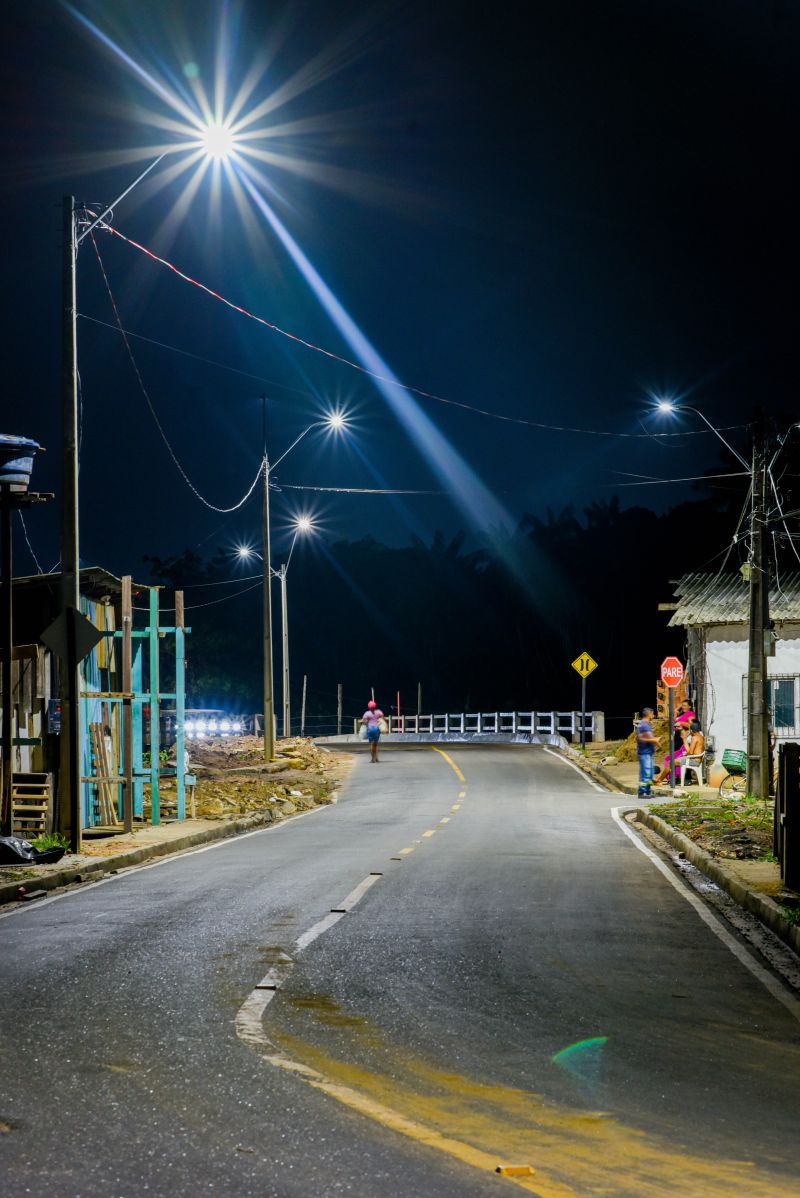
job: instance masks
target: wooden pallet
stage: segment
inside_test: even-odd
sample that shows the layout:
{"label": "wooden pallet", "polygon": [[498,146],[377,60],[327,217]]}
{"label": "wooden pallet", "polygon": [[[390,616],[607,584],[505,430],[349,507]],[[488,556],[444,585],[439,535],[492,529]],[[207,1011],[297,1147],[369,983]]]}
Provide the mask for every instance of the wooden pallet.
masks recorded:
{"label": "wooden pallet", "polygon": [[52,795],[52,776],[47,773],[15,773],[13,777],[12,790],[12,815],[13,835],[29,840],[44,834],[49,830]]}
{"label": "wooden pallet", "polygon": [[106,750],[103,724],[93,722],[89,727],[95,767],[94,781],[97,787],[97,796],[100,824],[106,827],[115,829],[122,826],[118,816],[114,785],[111,781],[111,767]]}

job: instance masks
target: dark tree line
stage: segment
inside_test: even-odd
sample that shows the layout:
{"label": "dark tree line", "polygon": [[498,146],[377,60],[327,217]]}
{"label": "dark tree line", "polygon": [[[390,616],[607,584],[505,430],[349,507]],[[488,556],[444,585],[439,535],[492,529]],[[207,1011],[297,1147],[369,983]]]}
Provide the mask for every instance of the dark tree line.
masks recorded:
{"label": "dark tree line", "polygon": [[[327,544],[317,537],[294,556],[289,576],[292,709],[297,723],[303,673],[308,674],[308,727],[330,724],[335,719],[337,682],[343,682],[345,719],[361,711],[373,685],[380,704],[393,711],[399,689],[403,711],[416,711],[417,682],[423,686],[423,710],[441,712],[548,709],[568,710],[580,705],[580,680],[569,664],[581,651],[589,651],[600,664],[588,687],[589,705],[623,721],[653,696],[660,662],[666,654],[683,652],[683,632],[667,628],[668,617],[657,605],[672,599],[671,581],[694,569],[718,570],[737,523],[744,497],[740,489],[718,489],[657,514],[641,506],[622,509],[616,497],[577,512],[571,507],[539,517],[526,513],[513,535],[499,537],[477,549],[466,548],[463,532],[449,541],[438,532],[428,544],[416,539],[406,546],[392,549],[370,537]],[[187,621],[192,628],[188,658],[188,694],[191,705],[261,711],[261,600],[259,587],[220,603],[216,601],[249,585],[203,587],[195,584],[228,581],[234,572],[230,555],[220,551],[207,562],[188,551],[174,560],[148,559],[154,581],[186,587]],[[274,583],[275,634],[280,637],[279,588]],[[734,546],[725,568],[739,569],[741,550]],[[280,639],[274,640],[276,684],[280,681]]]}

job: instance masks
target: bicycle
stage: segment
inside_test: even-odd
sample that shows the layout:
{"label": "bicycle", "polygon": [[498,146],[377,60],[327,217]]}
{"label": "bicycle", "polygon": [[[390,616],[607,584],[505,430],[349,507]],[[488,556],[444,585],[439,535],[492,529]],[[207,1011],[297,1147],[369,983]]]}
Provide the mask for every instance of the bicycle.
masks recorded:
{"label": "bicycle", "polygon": [[719,794],[721,798],[746,793],[747,753],[741,750],[724,750],[721,759],[721,763],[728,772],[722,780],[719,786]]}

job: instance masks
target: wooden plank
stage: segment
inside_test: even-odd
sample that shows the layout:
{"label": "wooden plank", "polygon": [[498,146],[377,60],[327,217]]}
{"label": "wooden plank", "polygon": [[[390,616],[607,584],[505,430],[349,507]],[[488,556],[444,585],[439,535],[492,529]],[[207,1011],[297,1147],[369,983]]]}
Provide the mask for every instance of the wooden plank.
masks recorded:
{"label": "wooden plank", "polygon": [[110,766],[107,757],[103,724],[94,723],[89,726],[96,769],[96,773],[92,780],[97,785],[99,813],[102,822],[110,824],[118,823],[111,784],[108,780],[110,773]]}
{"label": "wooden plank", "polygon": [[47,652],[43,646],[37,646],[35,689],[36,698],[40,700],[46,700],[47,696],[47,673],[46,669],[47,657]]}
{"label": "wooden plank", "polygon": [[159,791],[160,748],[159,673],[159,588],[154,586],[149,588],[149,681],[150,703],[150,743],[151,824],[160,824]]}
{"label": "wooden plank", "polygon": [[133,733],[132,684],[132,576],[122,576],[122,645],[121,682],[123,694],[122,719],[122,766],[125,777],[125,785],[123,789],[123,822],[125,830],[129,833],[133,828]]}

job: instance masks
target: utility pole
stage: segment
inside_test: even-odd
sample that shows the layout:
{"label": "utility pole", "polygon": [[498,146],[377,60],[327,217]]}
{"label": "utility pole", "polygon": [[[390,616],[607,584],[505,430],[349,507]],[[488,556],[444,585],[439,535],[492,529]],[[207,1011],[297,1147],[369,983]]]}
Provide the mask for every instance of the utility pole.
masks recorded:
{"label": "utility pole", "polygon": [[[79,491],[76,308],[76,221],[74,196],[64,196],[62,208],[63,257],[62,262],[62,507],[60,609],[67,617],[71,628],[70,608],[79,613]],[[59,792],[68,801],[59,803],[62,823],[67,810],[71,851],[79,852],[81,837],[80,789],[80,705],[79,666],[74,649],[74,636],[69,636],[67,660],[60,665],[61,726]]]}
{"label": "utility pole", "polygon": [[0,636],[2,647],[2,786],[0,833],[6,836],[13,836],[13,743],[14,699],[12,687],[13,669],[13,585],[12,540],[12,506],[4,485],[0,490],[0,511],[2,515],[2,610]]}
{"label": "utility pole", "polygon": [[421,714],[422,706],[422,683],[418,681],[417,696],[417,718],[419,718]]}
{"label": "utility pole", "polygon": [[288,738],[291,734],[290,700],[289,644],[288,633],[287,566],[283,564],[280,568],[279,575],[281,587],[282,633],[282,674],[283,678],[282,693],[283,719],[283,737]]}
{"label": "utility pole", "polygon": [[750,543],[748,687],[747,752],[747,791],[752,797],[768,798],[769,782],[768,682],[765,639],[769,625],[769,579],[767,557],[765,550],[766,498],[766,480],[767,466],[764,433],[758,430],[753,451],[752,478],[753,491],[750,528]]}
{"label": "utility pole", "polygon": [[341,735],[342,731],[343,696],[343,684],[338,682],[337,687],[337,735]]}
{"label": "utility pole", "polygon": [[262,544],[263,590],[263,727],[264,757],[266,762],[271,762],[274,756],[275,742],[273,684],[272,639],[271,583],[269,509],[269,462],[267,449],[266,418],[267,396],[262,395],[263,464]]}
{"label": "utility pole", "polygon": [[303,679],[301,713],[301,737],[305,735],[306,704],[307,688],[307,675],[304,674]]}

